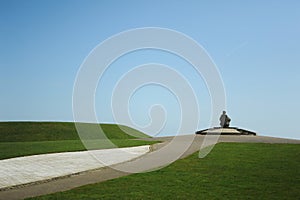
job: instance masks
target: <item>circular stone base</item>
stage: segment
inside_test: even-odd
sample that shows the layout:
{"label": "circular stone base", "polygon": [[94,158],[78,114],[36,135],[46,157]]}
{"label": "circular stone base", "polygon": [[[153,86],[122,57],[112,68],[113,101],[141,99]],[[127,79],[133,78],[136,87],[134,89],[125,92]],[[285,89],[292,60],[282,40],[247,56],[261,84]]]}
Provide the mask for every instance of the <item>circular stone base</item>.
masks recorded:
{"label": "circular stone base", "polygon": [[206,129],[198,131],[194,134],[209,135],[257,135],[256,133],[251,131],[234,127],[223,128],[221,127],[213,127],[215,128]]}

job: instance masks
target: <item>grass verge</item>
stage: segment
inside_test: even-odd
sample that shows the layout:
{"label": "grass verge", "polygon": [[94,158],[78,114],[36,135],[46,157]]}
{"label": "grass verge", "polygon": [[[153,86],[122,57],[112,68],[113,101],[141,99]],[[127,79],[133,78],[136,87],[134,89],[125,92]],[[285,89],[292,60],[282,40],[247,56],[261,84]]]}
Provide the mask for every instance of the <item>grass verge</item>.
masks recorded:
{"label": "grass verge", "polygon": [[179,160],[165,168],[152,172],[139,174],[135,174],[120,178],[96,184],[89,185],[73,189],[65,192],[61,192],[31,199],[299,199],[300,195],[300,145],[284,144],[261,144],[229,143],[222,143],[216,145],[212,152],[206,157],[202,159],[198,159],[198,152],[184,159]]}
{"label": "grass verge", "polygon": [[[38,154],[53,153],[61,152],[78,151],[82,151],[87,149],[85,147],[80,140],[62,140],[60,141],[46,141],[24,142],[4,142],[0,143],[0,160],[5,159],[22,156],[26,156]],[[146,145],[151,145],[157,142],[149,141],[136,140],[126,139],[111,139],[110,141],[114,143],[118,147],[128,147]],[[91,148],[89,149],[103,149],[112,148],[112,145],[107,144],[105,140],[95,140],[90,144]]]}
{"label": "grass verge", "polygon": [[[37,154],[62,152],[86,150],[79,137],[74,123],[70,122],[0,122],[0,159],[6,159],[21,156],[25,156]],[[82,129],[84,127],[86,134],[86,138],[94,140],[88,140],[89,144],[88,149],[104,149],[116,147],[127,147],[144,145],[157,143],[156,142],[136,140],[138,138],[148,138],[149,136],[137,130],[126,126],[113,124],[96,124],[80,123]],[[108,144],[108,140],[104,138],[101,134],[90,134],[94,129],[101,127],[106,136],[114,145]],[[99,139],[98,137],[102,137],[103,139]]]}
{"label": "grass verge", "polygon": [[[0,142],[14,142],[37,141],[48,141],[71,140],[78,140],[80,139],[76,129],[74,123],[70,122],[0,122]],[[123,125],[111,124],[98,124],[80,123],[80,127],[85,129],[86,134],[89,134],[90,130],[92,131],[96,128],[101,128],[105,134],[106,137],[110,139],[125,139],[144,138],[151,137],[139,131],[129,127]],[[100,137],[98,131],[97,138]]]}

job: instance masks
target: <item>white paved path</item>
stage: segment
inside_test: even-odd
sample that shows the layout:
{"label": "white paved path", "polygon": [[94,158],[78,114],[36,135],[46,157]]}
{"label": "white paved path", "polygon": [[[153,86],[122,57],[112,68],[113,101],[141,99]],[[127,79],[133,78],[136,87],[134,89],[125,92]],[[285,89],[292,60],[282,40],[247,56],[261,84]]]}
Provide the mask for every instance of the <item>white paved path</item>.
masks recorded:
{"label": "white paved path", "polygon": [[149,152],[150,146],[146,144],[146,146],[131,147],[125,148],[108,149],[76,152],[57,153],[37,155],[0,160],[0,189],[3,188],[45,180],[52,179],[58,177],[65,176],[89,170],[95,169],[128,161],[145,154],[145,153]]}

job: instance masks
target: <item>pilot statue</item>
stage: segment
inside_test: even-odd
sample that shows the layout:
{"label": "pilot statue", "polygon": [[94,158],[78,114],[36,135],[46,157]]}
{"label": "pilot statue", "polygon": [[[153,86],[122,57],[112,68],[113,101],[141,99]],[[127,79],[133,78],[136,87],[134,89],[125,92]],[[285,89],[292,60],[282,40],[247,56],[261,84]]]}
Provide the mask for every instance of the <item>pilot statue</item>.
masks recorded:
{"label": "pilot statue", "polygon": [[229,127],[231,119],[227,116],[226,111],[223,111],[222,115],[220,117],[220,124],[222,128],[226,128]]}

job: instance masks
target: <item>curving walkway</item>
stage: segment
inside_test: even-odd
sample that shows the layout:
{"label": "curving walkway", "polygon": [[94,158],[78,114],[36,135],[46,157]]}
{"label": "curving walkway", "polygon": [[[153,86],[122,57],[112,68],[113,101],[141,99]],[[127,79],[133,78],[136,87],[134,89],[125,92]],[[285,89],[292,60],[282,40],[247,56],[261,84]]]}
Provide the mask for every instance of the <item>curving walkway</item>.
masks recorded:
{"label": "curving walkway", "polygon": [[[189,141],[193,141],[180,157],[181,158],[185,157],[199,150],[206,140],[209,141],[209,137],[205,139],[205,136],[199,135],[187,135],[183,136],[178,136],[175,143],[172,137],[149,138],[144,140],[152,140],[163,141],[163,143],[156,144],[152,146],[152,151],[136,159],[118,164],[114,165],[114,168],[108,167],[90,171],[72,176],[64,177],[47,182],[43,182],[39,184],[26,185],[23,187],[17,187],[4,191],[0,191],[0,199],[20,199],[52,193],[61,191],[65,191],[80,186],[104,181],[116,178],[130,174],[130,170],[142,171],[144,166],[150,166],[154,163],[162,163],[170,157],[178,152],[181,147]],[[218,138],[218,142],[231,142],[254,143],[287,143],[300,144],[300,140],[296,140],[261,136],[227,136],[223,135]],[[129,172],[125,172],[128,168]],[[167,145],[172,142],[172,145]],[[116,170],[121,169],[123,170]]]}
{"label": "curving walkway", "polygon": [[150,145],[126,148],[106,149],[101,150],[81,151],[75,152],[55,153],[29,156],[0,160],[0,190],[14,186],[54,179],[55,178],[62,177],[83,172],[128,161],[136,158],[148,152]]}

